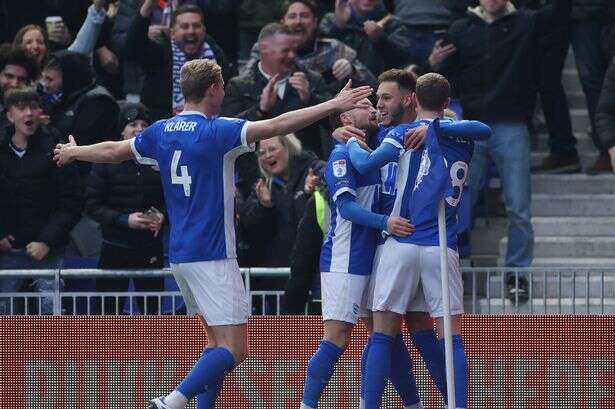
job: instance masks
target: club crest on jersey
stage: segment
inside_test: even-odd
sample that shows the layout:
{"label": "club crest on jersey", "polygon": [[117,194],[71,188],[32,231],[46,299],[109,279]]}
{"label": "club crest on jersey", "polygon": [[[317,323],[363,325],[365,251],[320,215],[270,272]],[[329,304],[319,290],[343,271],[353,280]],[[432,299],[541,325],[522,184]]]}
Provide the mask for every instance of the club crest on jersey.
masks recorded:
{"label": "club crest on jersey", "polygon": [[333,167],[333,173],[335,177],[342,177],[346,175],[347,171],[346,160],[342,159],[340,160],[335,161],[332,163]]}

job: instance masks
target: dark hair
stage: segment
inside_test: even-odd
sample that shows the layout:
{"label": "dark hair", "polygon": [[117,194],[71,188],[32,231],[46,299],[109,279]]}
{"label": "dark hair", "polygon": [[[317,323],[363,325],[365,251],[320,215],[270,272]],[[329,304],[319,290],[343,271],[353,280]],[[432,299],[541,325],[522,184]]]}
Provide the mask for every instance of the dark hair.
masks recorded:
{"label": "dark hair", "polygon": [[396,82],[399,88],[407,91],[414,92],[416,88],[416,82],[414,77],[412,73],[401,69],[391,69],[382,73],[378,78],[378,83],[387,82]]}
{"label": "dark hair", "polygon": [[258,41],[260,42],[273,36],[281,34],[292,35],[293,31],[286,26],[280,23],[274,22],[275,23],[270,23],[264,26],[261,30],[258,37]]}
{"label": "dark hair", "polygon": [[416,95],[418,102],[423,109],[430,111],[438,111],[442,109],[447,100],[450,96],[450,85],[447,79],[443,75],[436,73],[429,73],[421,76],[417,79],[416,86]]}
{"label": "dark hair", "polygon": [[40,73],[40,69],[36,59],[28,54],[25,50],[20,47],[14,47],[10,45],[7,45],[0,47],[0,71],[4,70],[6,66],[11,65],[22,66],[27,72],[28,81],[31,82],[37,79]]}
{"label": "dark hair", "polygon": [[28,87],[21,87],[19,88],[11,89],[6,92],[4,96],[4,101],[5,109],[7,110],[14,106],[27,103],[33,103],[41,104],[40,96],[39,95],[34,88]]}
{"label": "dark hair", "polygon": [[290,6],[296,3],[300,3],[307,7],[313,14],[314,18],[319,19],[320,10],[317,4],[312,0],[285,0],[282,6],[282,19],[286,15]]}
{"label": "dark hair", "polygon": [[203,24],[204,20],[204,15],[203,10],[199,7],[193,4],[183,4],[176,9],[173,13],[171,17],[171,26],[175,25],[177,17],[183,14],[190,13],[194,13],[200,15],[201,21]]}

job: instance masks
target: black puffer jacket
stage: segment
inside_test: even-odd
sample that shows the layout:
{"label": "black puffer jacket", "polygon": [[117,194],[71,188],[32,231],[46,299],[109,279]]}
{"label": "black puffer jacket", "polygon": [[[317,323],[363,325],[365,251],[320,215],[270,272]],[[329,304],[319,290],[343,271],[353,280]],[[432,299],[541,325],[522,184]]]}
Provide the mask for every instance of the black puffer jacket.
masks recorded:
{"label": "black puffer jacket", "polygon": [[30,138],[29,145],[23,157],[19,158],[10,145],[10,136],[0,146],[0,192],[6,193],[0,201],[0,235],[12,234],[15,238],[14,247],[22,248],[33,241],[45,242],[52,250],[64,246],[68,241],[69,233],[80,218],[83,202],[77,169],[74,164],[58,168],[53,160],[53,149],[59,140],[57,132],[42,128]]}
{"label": "black puffer jacket", "polygon": [[118,245],[134,248],[141,248],[160,244],[161,234],[155,239],[151,231],[130,229],[127,223],[129,214],[135,212],[145,212],[152,206],[164,212],[164,202],[160,174],[149,166],[142,166],[131,160],[116,164],[97,164],[93,166],[88,180],[86,192],[86,213],[94,220],[100,223],[102,228],[103,240]]}
{"label": "black puffer jacket", "polygon": [[291,253],[296,237],[298,224],[305,212],[305,207],[310,196],[303,192],[306,177],[310,168],[320,175],[324,169],[325,163],[316,157],[312,152],[305,151],[291,159],[289,165],[290,169],[288,182],[284,185],[276,182],[272,182],[271,193],[274,206],[270,208],[265,207],[260,204],[255,192],[241,205],[240,216],[241,231],[246,235],[245,239],[250,243],[251,250],[262,256],[258,261],[258,265],[270,267],[282,267],[289,266]]}
{"label": "black puffer jacket", "polygon": [[449,30],[451,38],[457,49],[456,53],[444,61],[440,71],[455,83],[464,111],[464,117],[486,122],[513,121],[525,121],[533,107],[536,91],[538,51],[539,42],[554,24],[566,20],[570,10],[570,0],[555,0],[552,7],[533,12],[523,9],[512,12],[492,22],[488,23],[477,14],[478,8],[453,23]]}

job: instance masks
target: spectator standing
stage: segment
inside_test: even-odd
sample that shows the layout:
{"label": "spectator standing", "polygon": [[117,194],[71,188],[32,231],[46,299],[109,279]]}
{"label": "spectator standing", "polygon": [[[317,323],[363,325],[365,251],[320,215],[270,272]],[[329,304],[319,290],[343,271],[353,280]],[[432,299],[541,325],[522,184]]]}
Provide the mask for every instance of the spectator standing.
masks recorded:
{"label": "spectator standing", "polygon": [[290,267],[290,256],[295,240],[299,221],[305,212],[305,205],[319,183],[324,164],[316,155],[308,151],[302,151],[300,141],[293,135],[275,137],[261,142],[257,149],[259,168],[265,179],[259,179],[252,194],[243,205],[240,211],[240,220],[244,233],[253,241],[251,246],[263,255],[259,265],[269,267]]}
{"label": "spectator standing", "polygon": [[599,151],[599,155],[595,163],[588,169],[588,173],[592,174],[610,171],[610,161],[608,152],[602,144],[597,132],[595,115],[601,92],[604,78],[608,64],[608,57],[603,45],[603,35],[606,28],[606,19],[608,15],[608,8],[612,0],[572,0],[571,29],[571,42],[582,88],[585,95],[591,123],[591,134],[594,144]]}
{"label": "spectator standing", "polygon": [[335,13],[327,13],[323,18],[320,25],[320,29],[325,36],[337,39],[341,41],[357,51],[358,58],[373,74],[377,76],[386,69],[404,67],[409,61],[409,34],[405,26],[396,16],[389,14],[381,0],[335,0]]}
{"label": "spectator standing", "polygon": [[19,47],[24,49],[29,54],[36,59],[36,60],[41,70],[43,67],[49,54],[49,45],[45,30],[41,26],[30,24],[21,28],[17,33],[13,41],[13,47]]}
{"label": "spectator standing", "polygon": [[155,8],[155,0],[145,0],[138,13],[134,18],[126,39],[126,50],[139,63],[146,73],[145,83],[157,85],[144,87],[141,94],[141,102],[147,106],[152,115],[152,120],[166,118],[181,111],[185,102],[179,87],[179,72],[184,63],[190,60],[204,58],[215,60],[223,69],[223,74],[226,79],[230,75],[229,66],[222,50],[216,43],[213,38],[207,35],[203,21],[203,12],[199,7],[192,5],[183,5],[177,8],[172,15],[169,35],[162,30],[157,34],[154,40],[150,39],[148,32],[152,15]]}
{"label": "spectator standing", "polygon": [[[291,29],[297,39],[297,62],[307,69],[320,73],[330,92],[335,93],[344,86],[346,81],[351,77],[354,85],[361,84],[376,85],[376,77],[358,60],[356,51],[336,39],[321,37],[318,32],[319,21],[318,16],[318,6],[311,0],[286,0],[283,5],[283,14],[282,23]],[[252,60],[247,64],[248,68],[260,58],[258,43],[252,48]]]}
{"label": "spectator standing", "polygon": [[[433,69],[438,69],[456,81],[465,118],[481,120],[491,127],[493,134],[489,141],[476,143],[474,153],[469,172],[469,186],[475,203],[487,170],[488,157],[491,156],[497,167],[502,184],[508,220],[508,243],[505,265],[511,267],[527,267],[532,263],[534,236],[531,220],[530,158],[529,134],[526,122],[532,110],[536,92],[535,62],[537,58],[537,42],[555,21],[563,21],[568,13],[565,0],[555,0],[552,8],[533,13],[526,10],[516,10],[513,4],[506,0],[481,0],[479,6],[470,10],[465,17],[453,23],[448,32],[453,43],[444,47],[437,44],[430,57],[430,63]],[[509,296],[513,297],[518,290],[521,301],[527,297],[527,279],[521,276],[519,288],[515,286],[514,277],[508,276]]]}
{"label": "spectator standing", "polygon": [[[79,219],[83,202],[79,182],[79,175],[75,166],[58,168],[53,161],[53,149],[59,141],[57,132],[40,125],[41,107],[39,97],[35,90],[19,88],[8,91],[4,99],[8,118],[12,126],[11,132],[0,146],[0,191],[9,192],[0,202],[0,269],[34,269],[57,268],[62,264],[63,250],[67,243],[70,231]],[[25,281],[20,278],[1,278],[0,291],[17,292]],[[41,278],[34,281],[32,285],[34,291],[47,292],[54,290],[54,280]],[[41,311],[45,314],[52,313],[52,299],[45,296],[42,300]],[[10,312],[4,299],[3,309],[4,313]]]}
{"label": "spectator standing", "polygon": [[[164,200],[159,172],[148,166],[141,165],[133,160],[115,164],[94,164],[88,180],[86,192],[86,214],[102,226],[102,248],[98,267],[102,269],[155,269],[163,267],[163,252],[161,228],[165,218],[162,212],[164,208]],[[123,103],[120,110],[118,128],[121,138],[125,140],[133,138],[151,124],[146,106],[139,103]],[[127,278],[114,278],[96,279],[96,290],[103,292],[125,292],[128,288],[129,282]],[[164,287],[164,278],[136,278],[134,281],[137,291],[162,291]],[[158,297],[147,297],[147,304],[139,297],[137,301],[142,313],[158,314]],[[104,314],[117,314],[115,299],[109,298],[104,301]]]}

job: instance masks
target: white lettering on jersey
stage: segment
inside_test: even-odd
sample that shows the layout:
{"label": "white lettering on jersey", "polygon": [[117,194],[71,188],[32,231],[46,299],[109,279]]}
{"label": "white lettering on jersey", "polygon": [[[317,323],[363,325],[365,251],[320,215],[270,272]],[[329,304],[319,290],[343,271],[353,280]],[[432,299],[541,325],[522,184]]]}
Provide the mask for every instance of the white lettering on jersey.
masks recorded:
{"label": "white lettering on jersey", "polygon": [[[179,166],[179,162],[182,152],[181,150],[175,150],[173,155],[171,167],[171,184],[179,184],[183,186],[185,196],[189,198],[191,194],[190,190],[190,186],[192,182],[192,179],[188,172],[188,169],[186,165]],[[181,173],[180,175],[178,172],[178,166]]]}
{"label": "white lettering on jersey", "polygon": [[453,188],[457,187],[459,191],[458,195],[454,196],[450,196],[446,198],[446,202],[451,206],[454,207],[458,205],[460,201],[468,171],[468,164],[461,161],[457,161],[451,166],[450,173],[451,181]]}
{"label": "white lettering on jersey", "polygon": [[167,122],[165,125],[164,132],[194,132],[198,123],[193,121],[188,122],[181,121],[177,122]]}

